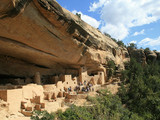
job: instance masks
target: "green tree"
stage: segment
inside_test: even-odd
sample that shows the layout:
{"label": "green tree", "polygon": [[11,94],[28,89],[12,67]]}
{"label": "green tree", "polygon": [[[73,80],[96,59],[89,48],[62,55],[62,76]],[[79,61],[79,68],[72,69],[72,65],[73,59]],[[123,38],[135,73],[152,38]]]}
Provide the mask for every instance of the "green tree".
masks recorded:
{"label": "green tree", "polygon": [[149,49],[148,47],[144,49],[145,54],[146,52],[150,51],[150,47]]}
{"label": "green tree", "polygon": [[134,43],[130,43],[128,47],[128,48],[133,49],[137,49],[137,45]]}
{"label": "green tree", "polygon": [[159,62],[153,63],[146,65],[143,68],[139,63],[138,64],[134,58],[131,58],[131,60],[129,66],[126,71],[128,71],[123,75],[123,79],[127,79],[126,80],[120,89],[118,94],[121,99],[122,103],[126,105],[129,110],[140,115],[141,116],[145,119],[148,120],[159,120],[160,118],[160,114],[159,116],[160,110],[160,66]]}
{"label": "green tree", "polygon": [[80,18],[81,18],[81,14],[80,13],[76,13],[76,15]]}
{"label": "green tree", "polygon": [[108,69],[108,73],[107,73],[109,78],[113,76],[115,73],[115,69],[116,67],[114,61],[108,61],[107,65]]}
{"label": "green tree", "polygon": [[125,46],[123,42],[123,41],[118,40],[117,43],[119,46]]}
{"label": "green tree", "polygon": [[104,35],[110,38],[111,38],[111,35],[105,32],[104,31]]}

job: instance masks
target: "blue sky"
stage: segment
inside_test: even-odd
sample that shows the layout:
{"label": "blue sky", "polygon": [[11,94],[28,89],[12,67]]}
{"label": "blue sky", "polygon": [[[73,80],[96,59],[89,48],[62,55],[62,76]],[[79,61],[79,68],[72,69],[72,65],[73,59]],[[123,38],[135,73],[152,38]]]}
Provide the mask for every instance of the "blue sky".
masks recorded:
{"label": "blue sky", "polygon": [[112,37],[118,40],[122,40],[126,45],[132,42],[137,44],[138,47],[141,48],[140,47],[144,48],[148,47],[152,50],[155,50],[160,51],[160,1],[158,0],[57,0],[58,3],[63,7],[75,14],[75,13],[79,13],[83,16],[80,18],[86,22],[96,28],[98,28],[103,32],[109,33]]}

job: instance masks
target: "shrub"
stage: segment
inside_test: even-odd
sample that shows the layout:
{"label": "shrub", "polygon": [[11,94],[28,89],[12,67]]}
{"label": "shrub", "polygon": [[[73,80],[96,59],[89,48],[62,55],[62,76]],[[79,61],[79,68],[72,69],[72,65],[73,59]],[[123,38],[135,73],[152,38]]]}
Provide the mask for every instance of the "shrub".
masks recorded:
{"label": "shrub", "polygon": [[63,113],[60,110],[57,114],[58,118],[58,120],[142,120],[138,115],[131,112],[125,108],[123,106],[121,102],[119,97],[116,94],[115,96],[111,94],[108,90],[104,89],[105,90],[99,90],[98,93],[99,95],[96,97],[88,97],[88,99],[92,104],[92,106],[86,107],[78,107],[74,105],[73,105]]}
{"label": "shrub", "polygon": [[81,14],[77,13],[75,14],[80,18],[81,18]]}
{"label": "shrub", "polygon": [[34,111],[32,117],[31,115],[31,120],[54,120],[55,118],[55,114],[53,113],[49,113],[46,111]]}
{"label": "shrub", "polygon": [[108,71],[108,76],[109,78],[113,76],[115,72],[115,68],[116,68],[114,61],[110,61],[107,63]]}
{"label": "shrub", "polygon": [[137,49],[137,45],[134,43],[130,43],[128,47],[128,48],[133,49]]}
{"label": "shrub", "polygon": [[104,32],[104,35],[110,38],[111,38],[111,35],[109,34]]}
{"label": "shrub", "polygon": [[63,113],[61,112],[63,111],[59,111],[57,112],[58,120],[92,120],[93,118],[92,113],[89,112],[87,107],[78,107],[74,105],[73,105]]}
{"label": "shrub", "polygon": [[118,42],[117,40],[117,44],[120,46],[125,46],[123,42],[124,41],[119,40]]}
{"label": "shrub", "polygon": [[148,47],[144,49],[145,54],[146,53],[150,51],[150,47],[149,49]]}

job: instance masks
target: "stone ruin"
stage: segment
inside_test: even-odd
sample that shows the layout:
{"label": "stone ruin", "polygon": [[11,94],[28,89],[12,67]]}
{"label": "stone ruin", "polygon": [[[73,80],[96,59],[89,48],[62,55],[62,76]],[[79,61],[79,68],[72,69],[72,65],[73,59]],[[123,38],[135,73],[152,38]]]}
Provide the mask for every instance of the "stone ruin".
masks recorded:
{"label": "stone ruin", "polygon": [[91,85],[89,90],[94,91],[103,85],[108,83],[109,79],[107,77],[107,65],[108,61],[113,61],[120,69],[124,69],[124,63],[130,60],[128,52],[126,48],[120,47],[110,38],[101,33],[98,29],[94,28],[86,23],[78,17],[59,5],[55,0],[0,0],[0,73],[0,99],[7,103],[1,105],[13,113],[20,112],[26,116],[30,116],[32,111],[37,110],[48,110],[46,111],[56,110],[62,107],[62,102],[72,102],[70,98],[76,99],[79,94],[83,95],[86,91],[85,87]]}
{"label": "stone ruin", "polygon": [[[71,99],[75,99],[78,94],[82,94],[87,92],[85,91],[81,90],[90,84],[91,84],[89,92],[90,91],[95,91],[97,88],[106,83],[106,79],[105,72],[100,70],[97,74],[91,72],[89,76],[88,74],[85,67],[81,67],[79,71],[80,72],[78,76],[72,77],[72,75],[63,75],[49,76],[51,77],[47,79],[50,84],[43,84],[42,81],[41,76],[39,72],[36,72],[34,77],[32,78],[26,78],[25,83],[23,79],[15,79],[15,81],[17,81],[15,85],[9,84],[5,85],[0,85],[0,99],[8,103],[8,111],[12,113],[15,113],[20,112],[24,115],[27,116],[31,116],[31,115],[34,110],[38,110],[40,111],[49,109],[46,106],[47,103],[51,102],[55,104],[56,104],[55,109],[52,108],[52,111],[56,111],[56,110],[61,108],[63,102],[71,102]],[[80,86],[78,91],[77,92],[76,87]],[[33,83],[28,84],[28,81]],[[59,101],[59,102],[56,101],[60,100]]]}

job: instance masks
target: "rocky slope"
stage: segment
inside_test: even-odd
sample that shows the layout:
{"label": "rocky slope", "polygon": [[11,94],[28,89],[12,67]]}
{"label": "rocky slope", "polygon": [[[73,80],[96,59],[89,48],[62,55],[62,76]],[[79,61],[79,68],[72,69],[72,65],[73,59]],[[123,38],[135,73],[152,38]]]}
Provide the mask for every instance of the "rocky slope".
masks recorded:
{"label": "rocky slope", "polygon": [[152,63],[160,60],[160,52],[156,51],[147,50],[141,49],[137,49],[133,48],[135,49],[128,48],[128,50],[130,57],[133,57],[137,59],[137,62],[144,64],[142,65],[149,63],[147,62],[152,62]]}
{"label": "rocky slope", "polygon": [[85,66],[89,70],[94,71],[100,69],[107,64],[107,61],[112,60],[118,65],[119,64],[123,69],[123,62],[129,60],[128,56],[128,52],[126,48],[121,48],[113,41],[109,38],[104,35],[98,30],[92,27],[83,21],[77,16],[68,11],[60,6],[55,0],[1,0],[0,3],[0,68],[0,73],[1,77],[8,76],[29,77],[34,75],[38,71],[43,75],[58,74],[62,73],[67,74],[77,74],[78,70],[81,66]]}

